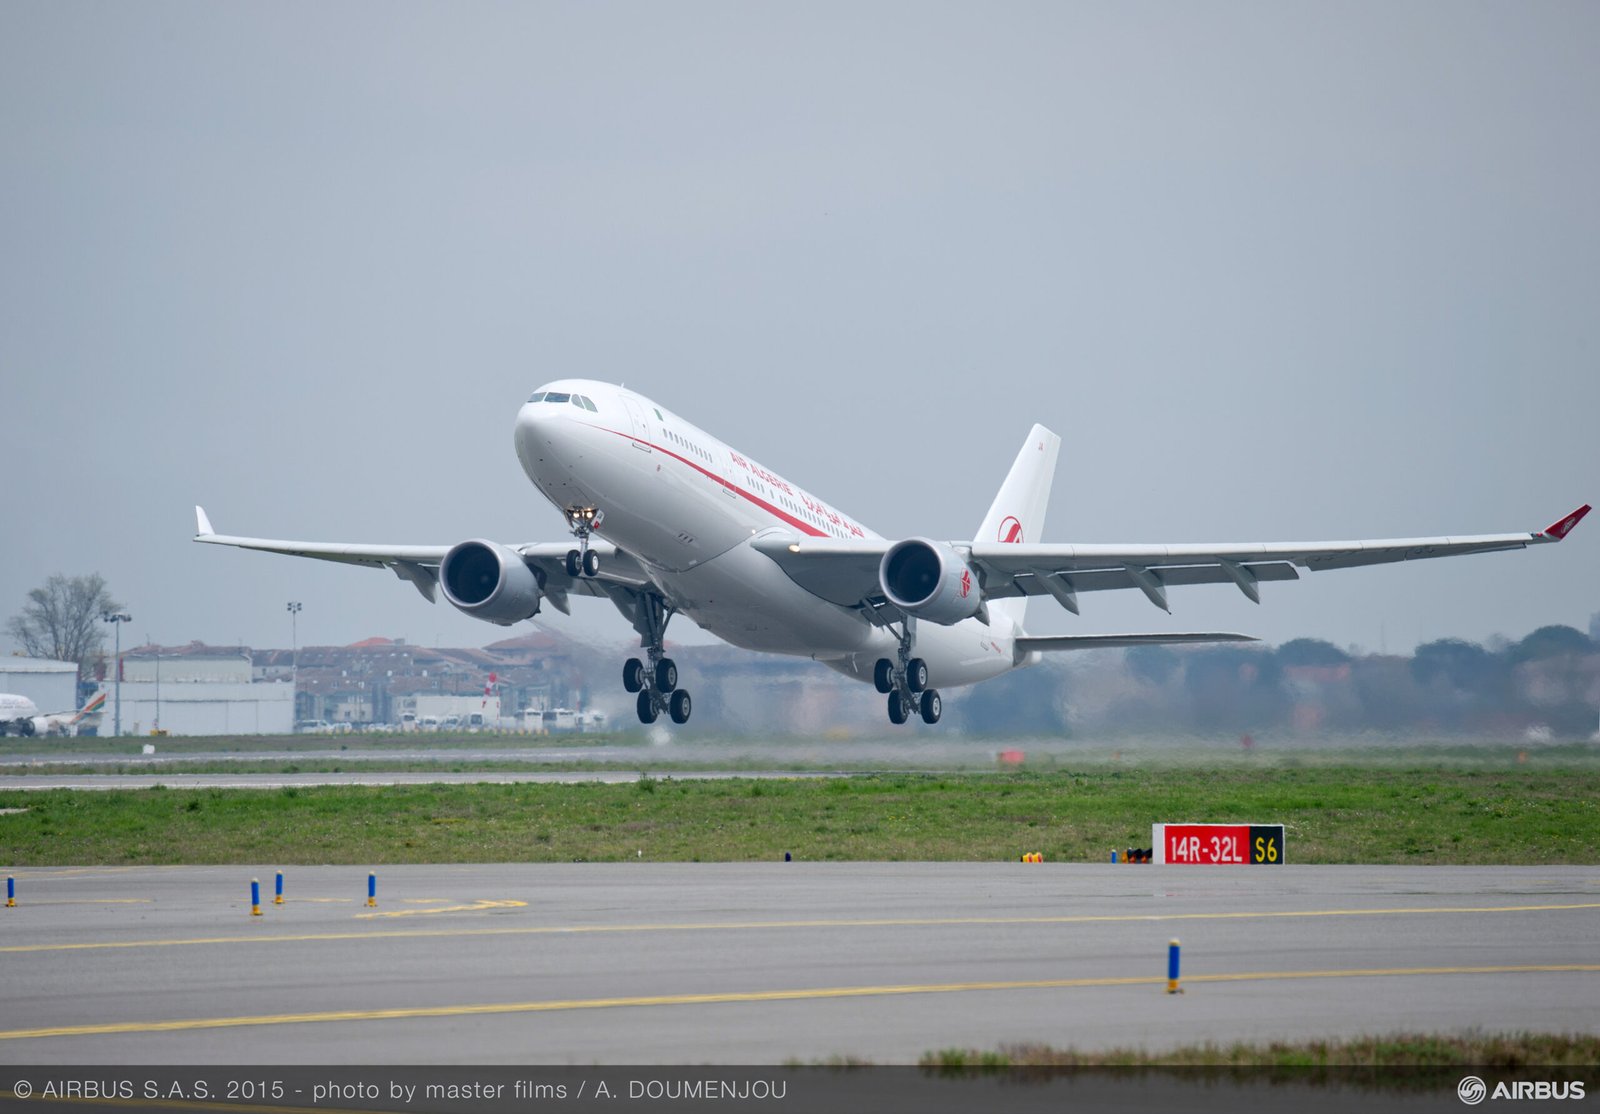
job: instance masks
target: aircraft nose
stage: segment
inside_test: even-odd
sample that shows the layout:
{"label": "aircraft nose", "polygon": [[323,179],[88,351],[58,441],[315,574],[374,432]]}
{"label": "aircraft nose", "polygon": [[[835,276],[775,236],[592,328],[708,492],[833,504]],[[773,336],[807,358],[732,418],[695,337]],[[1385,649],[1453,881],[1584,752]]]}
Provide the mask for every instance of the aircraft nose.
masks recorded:
{"label": "aircraft nose", "polygon": [[582,440],[586,425],[576,417],[572,407],[540,401],[525,403],[518,413],[515,430],[515,440],[519,454],[528,460],[553,458],[570,462],[582,454]]}

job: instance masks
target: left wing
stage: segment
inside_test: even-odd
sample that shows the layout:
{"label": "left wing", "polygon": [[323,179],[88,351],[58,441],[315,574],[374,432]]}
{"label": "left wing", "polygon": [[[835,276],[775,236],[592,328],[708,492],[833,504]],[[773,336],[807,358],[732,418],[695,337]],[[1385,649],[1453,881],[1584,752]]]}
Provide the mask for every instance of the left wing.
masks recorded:
{"label": "left wing", "polygon": [[[1540,532],[1346,541],[1340,542],[1147,545],[1096,545],[981,543],[952,543],[952,547],[976,571],[984,600],[1048,594],[1073,613],[1079,613],[1079,592],[1137,588],[1157,607],[1170,612],[1166,589],[1177,584],[1231,583],[1258,604],[1260,582],[1298,579],[1300,567],[1312,571],[1515,549],[1562,540],[1592,508],[1586,504]],[[841,605],[876,610],[884,605],[878,565],[893,542],[886,539],[855,541],[804,539],[774,534],[752,539],[752,545],[779,565],[798,584],[822,598]]]}
{"label": "left wing", "polygon": [[[308,542],[215,534],[205,510],[196,505],[197,531],[193,541],[342,563],[387,568],[411,584],[430,602],[435,602],[439,564],[452,547],[447,545],[397,545]],[[594,538],[589,547],[602,556],[601,573],[595,577],[570,577],[565,568],[566,553],[574,547],[569,543],[526,543],[507,546],[542,575],[543,593],[560,611],[567,612],[566,597],[569,592],[610,598],[607,584],[639,589],[650,582],[632,556],[610,544]]]}

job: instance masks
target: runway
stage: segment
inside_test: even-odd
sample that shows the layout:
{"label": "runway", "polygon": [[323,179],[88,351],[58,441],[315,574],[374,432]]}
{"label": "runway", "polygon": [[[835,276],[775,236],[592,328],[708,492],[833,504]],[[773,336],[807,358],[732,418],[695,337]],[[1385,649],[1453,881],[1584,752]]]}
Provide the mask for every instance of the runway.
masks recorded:
{"label": "runway", "polygon": [[[0,789],[38,791],[59,789],[100,791],[156,788],[268,789],[321,786],[376,786],[454,784],[523,784],[634,783],[649,774],[648,768],[557,771],[365,771],[359,770],[294,773],[182,773],[18,775],[0,779]],[[677,770],[653,775],[681,780],[829,778],[855,776],[844,772],[812,771],[761,771]]]}
{"label": "runway", "polygon": [[[1465,1029],[1594,1032],[1600,1020],[1600,868],[1180,867],[998,863],[770,864],[592,864],[380,867],[377,908],[365,906],[367,871],[352,866],[287,869],[285,905],[271,905],[273,866],[40,869],[17,872],[18,907],[0,909],[0,1063],[315,1063],[774,1064],[841,1057],[903,1065],[934,1049],[1032,1042],[1095,1048]],[[1182,938],[1182,996],[1165,994],[1167,942]],[[262,879],[263,916],[250,916],[249,878]]]}

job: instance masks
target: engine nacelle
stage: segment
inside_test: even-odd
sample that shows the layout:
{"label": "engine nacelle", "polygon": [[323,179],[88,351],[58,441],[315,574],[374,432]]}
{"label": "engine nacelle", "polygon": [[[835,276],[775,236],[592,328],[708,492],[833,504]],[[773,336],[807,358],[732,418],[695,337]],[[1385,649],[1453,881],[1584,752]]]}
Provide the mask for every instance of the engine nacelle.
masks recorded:
{"label": "engine nacelle", "polygon": [[538,577],[516,552],[498,543],[478,539],[461,542],[448,550],[439,567],[439,583],[448,601],[463,612],[475,618],[506,626],[534,616],[539,611],[542,592]]}
{"label": "engine nacelle", "polygon": [[880,564],[880,583],[888,600],[902,611],[941,625],[952,625],[977,614],[982,606],[981,586],[971,568],[950,545],[921,538],[912,538],[895,543],[885,554]]}

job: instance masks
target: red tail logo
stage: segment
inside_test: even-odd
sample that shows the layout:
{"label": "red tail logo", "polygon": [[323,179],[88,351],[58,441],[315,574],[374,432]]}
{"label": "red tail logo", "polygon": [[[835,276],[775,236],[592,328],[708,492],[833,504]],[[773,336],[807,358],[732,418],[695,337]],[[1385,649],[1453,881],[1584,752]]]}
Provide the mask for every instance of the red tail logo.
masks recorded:
{"label": "red tail logo", "polygon": [[1007,517],[1000,526],[998,540],[1002,543],[1021,543],[1023,539],[1023,532],[1021,522],[1016,517]]}

